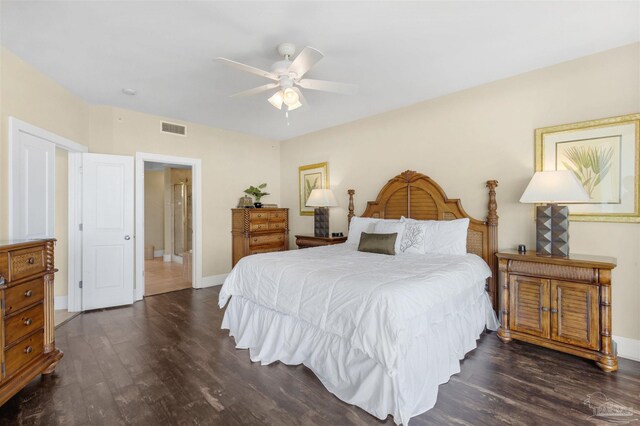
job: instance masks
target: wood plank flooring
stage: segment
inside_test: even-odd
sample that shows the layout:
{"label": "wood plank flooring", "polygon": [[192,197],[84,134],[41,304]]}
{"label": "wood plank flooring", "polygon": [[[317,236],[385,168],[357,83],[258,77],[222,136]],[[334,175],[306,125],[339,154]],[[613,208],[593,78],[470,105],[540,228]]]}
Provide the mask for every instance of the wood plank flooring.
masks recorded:
{"label": "wood plank flooring", "polygon": [[[66,354],[53,375],[36,379],[0,408],[0,425],[112,425],[129,424],[152,425],[348,425],[393,424],[392,417],[380,421],[358,408],[341,402],[326,390],[305,366],[288,366],[278,363],[267,366],[251,363],[247,351],[235,349],[233,340],[220,326],[223,311],[217,308],[218,287],[201,290],[186,290],[150,297],[130,307],[86,313],[74,318],[57,329],[57,344]],[[522,343],[502,344],[493,333],[482,336],[477,349],[468,354],[462,365],[462,371],[440,387],[437,405],[431,410],[413,419],[410,425],[457,424],[464,425],[607,424],[592,416],[593,412],[584,402],[589,395],[597,391],[635,411],[634,417],[640,420],[640,363],[621,360],[619,373],[603,374],[592,362]]]}
{"label": "wood plank flooring", "polygon": [[152,260],[145,260],[145,296],[149,296],[164,293],[180,290],[192,287],[192,283],[183,278],[183,265],[175,262],[165,262],[159,257]]}

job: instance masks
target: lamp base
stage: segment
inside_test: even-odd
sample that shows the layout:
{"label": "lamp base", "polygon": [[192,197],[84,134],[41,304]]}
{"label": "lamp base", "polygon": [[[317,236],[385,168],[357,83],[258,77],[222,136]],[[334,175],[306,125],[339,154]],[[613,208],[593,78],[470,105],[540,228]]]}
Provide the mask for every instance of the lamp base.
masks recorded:
{"label": "lamp base", "polygon": [[537,207],[536,222],[536,250],[539,255],[567,257],[569,254],[569,211],[567,206],[560,206],[556,204],[548,204],[546,205]]}
{"label": "lamp base", "polygon": [[314,210],[314,237],[329,237],[329,207],[316,207]]}

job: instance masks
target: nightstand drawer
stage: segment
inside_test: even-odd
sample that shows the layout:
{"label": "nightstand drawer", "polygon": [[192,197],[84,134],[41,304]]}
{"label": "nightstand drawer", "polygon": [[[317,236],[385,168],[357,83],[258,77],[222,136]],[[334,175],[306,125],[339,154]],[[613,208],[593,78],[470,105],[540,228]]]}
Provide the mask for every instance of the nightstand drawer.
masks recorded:
{"label": "nightstand drawer", "polygon": [[254,236],[250,238],[250,244],[252,247],[261,245],[276,244],[282,243],[284,240],[284,234],[280,233],[275,234],[271,234]]}
{"label": "nightstand drawer", "polygon": [[44,341],[44,331],[40,331],[21,341],[9,349],[5,351],[5,355],[6,377],[13,375],[20,368],[36,358],[43,353]]}
{"label": "nightstand drawer", "polygon": [[44,278],[39,278],[16,286],[7,288],[5,291],[5,315],[8,315],[30,305],[40,302],[44,299]]}
{"label": "nightstand drawer", "polygon": [[31,276],[45,271],[46,267],[45,260],[45,254],[42,247],[38,247],[34,248],[28,248],[9,252],[9,258],[10,276],[12,281]]}
{"label": "nightstand drawer", "polygon": [[9,346],[19,339],[44,326],[44,305],[41,303],[21,313],[5,319],[5,346]]}

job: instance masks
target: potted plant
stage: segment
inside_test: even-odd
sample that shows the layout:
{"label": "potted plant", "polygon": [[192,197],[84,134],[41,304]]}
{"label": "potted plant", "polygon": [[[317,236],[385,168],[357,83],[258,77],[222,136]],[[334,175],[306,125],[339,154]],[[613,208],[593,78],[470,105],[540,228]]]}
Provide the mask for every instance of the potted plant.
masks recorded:
{"label": "potted plant", "polygon": [[265,192],[263,192],[263,190],[267,185],[268,184],[264,183],[256,187],[252,186],[244,190],[244,194],[245,193],[255,198],[254,206],[257,208],[261,208],[262,207],[262,203],[260,201],[263,196],[270,195],[269,193]]}

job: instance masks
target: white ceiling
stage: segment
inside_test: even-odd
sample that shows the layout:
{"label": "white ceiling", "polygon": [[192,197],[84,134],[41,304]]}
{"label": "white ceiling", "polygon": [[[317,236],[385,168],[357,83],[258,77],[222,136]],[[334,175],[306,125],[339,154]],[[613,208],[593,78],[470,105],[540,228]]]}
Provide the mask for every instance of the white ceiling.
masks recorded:
{"label": "white ceiling", "polygon": [[[405,106],[467,88],[640,40],[640,3],[636,1],[508,2],[325,2],[99,1],[2,1],[0,43],[90,103],[111,105],[281,140]],[[219,55],[265,69],[278,59],[275,46],[284,41],[313,46],[326,55],[306,77],[356,83],[360,86],[358,95],[348,96],[308,91],[304,92],[311,107],[291,111],[288,125],[284,115],[267,102],[270,91],[251,98],[229,99],[230,94],[270,82],[260,77],[234,70],[212,60]],[[121,93],[122,88],[135,88],[139,94],[132,97]]]}

